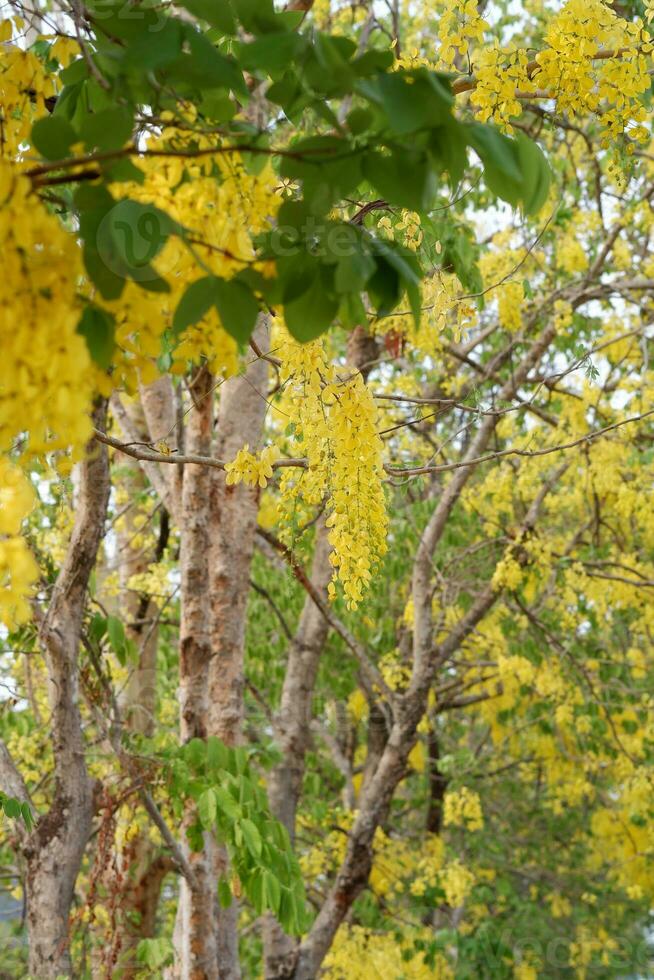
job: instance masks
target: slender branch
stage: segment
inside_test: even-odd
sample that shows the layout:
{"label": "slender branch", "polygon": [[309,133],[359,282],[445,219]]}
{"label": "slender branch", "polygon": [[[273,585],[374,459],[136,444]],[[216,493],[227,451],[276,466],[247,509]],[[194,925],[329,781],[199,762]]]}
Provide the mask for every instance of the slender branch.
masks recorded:
{"label": "slender branch", "polygon": [[8,795],[19,800],[22,803],[28,803],[31,807],[31,800],[25,783],[4,741],[0,738],[0,789]]}
{"label": "slender branch", "polygon": [[290,567],[296,579],[309,595],[329,625],[343,640],[357,659],[368,682],[372,689],[380,691],[391,706],[395,702],[393,693],[386,684],[380,672],[370,659],[362,646],[339,619],[333,615],[301,565],[291,551],[286,545],[265,529],[258,527],[257,534],[277,551],[284,559]]}
{"label": "slender branch", "polygon": [[405,476],[444,472],[478,465],[482,463],[512,456],[527,457],[538,457],[571,449],[581,445],[586,445],[608,432],[618,429],[625,425],[637,422],[654,415],[654,409],[638,415],[631,417],[590,432],[574,441],[543,449],[535,450],[505,449],[497,452],[462,460],[461,462],[411,468],[398,468],[384,467],[391,476]]}
{"label": "slender branch", "polygon": [[189,883],[193,884],[195,877],[193,870],[171,833],[148,789],[142,788],[139,794],[146,810],[170,850],[173,860]]}
{"label": "slender branch", "polygon": [[[181,465],[188,464],[197,464],[224,470],[226,465],[226,461],[213,457],[193,454],[187,455],[172,452],[168,454],[151,449],[147,443],[124,443],[110,436],[105,432],[94,428],[94,435],[97,440],[127,455],[140,461]],[[297,458],[279,459],[271,464],[274,469],[293,467],[300,468],[307,468],[308,464],[307,459]]]}

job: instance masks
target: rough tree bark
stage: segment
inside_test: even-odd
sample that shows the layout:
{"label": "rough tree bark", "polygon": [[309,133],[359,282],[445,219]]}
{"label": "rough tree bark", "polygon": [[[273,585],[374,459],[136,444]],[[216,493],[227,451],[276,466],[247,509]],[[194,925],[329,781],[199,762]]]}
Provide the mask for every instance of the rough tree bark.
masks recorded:
{"label": "rough tree bark", "polygon": [[[209,670],[208,734],[216,735],[229,745],[239,743],[242,732],[244,674],[243,667],[245,628],[251,564],[257,520],[259,491],[242,484],[227,487],[224,472],[214,469],[211,474],[211,531],[209,580],[212,654]],[[231,461],[246,442],[254,453],[260,444],[267,405],[268,362],[253,355],[245,372],[231,378],[222,385],[216,439],[216,456]],[[218,958],[220,980],[237,980],[241,975],[238,955],[237,902],[224,910],[216,901],[213,906],[217,924]],[[267,351],[269,340],[269,316],[261,315],[253,336],[259,350]],[[214,869],[216,878],[227,874],[227,855],[223,848],[216,848]]]}
{"label": "rough tree bark", "polygon": [[[282,753],[282,761],[269,773],[268,790],[272,813],[285,825],[292,842],[295,837],[296,812],[304,777],[306,753],[310,747],[313,693],[319,662],[329,630],[329,624],[312,599],[307,595],[293,641],[290,645],[279,710],[275,726],[278,745]],[[267,980],[287,976],[295,960],[298,941],[287,935],[272,916],[267,916],[264,925],[264,974]],[[327,530],[322,519],[317,526],[311,580],[324,602],[328,601],[327,586],[331,578],[332,567],[329,561],[330,547]]]}
{"label": "rough tree bark", "polygon": [[[158,632],[156,620],[157,606],[146,596],[142,596],[129,587],[131,576],[145,572],[151,563],[161,559],[168,539],[169,515],[162,502],[159,506],[159,531],[157,540],[153,547],[134,546],[135,537],[139,534],[141,515],[135,504],[147,484],[141,467],[127,459],[121,468],[121,481],[131,504],[124,517],[123,525],[117,537],[117,556],[122,598],[118,614],[124,624],[127,635],[139,651],[138,662],[133,668],[119,702],[124,730],[148,736],[152,734],[156,704],[156,663]],[[104,872],[107,894],[115,894],[120,888],[119,911],[110,945],[99,944],[97,952],[97,970],[100,977],[103,961],[107,972],[112,970],[111,962],[119,963],[121,980],[130,980],[142,969],[135,956],[139,940],[153,936],[161,887],[166,874],[172,869],[172,864],[149,835],[149,825],[120,843],[117,838],[115,859]],[[165,421],[166,389],[161,390],[160,381],[141,390],[141,400],[130,404],[128,415],[141,440],[154,440],[145,416],[144,404],[155,402],[157,419]],[[116,883],[116,868],[120,873],[120,884]],[[129,440],[131,432],[124,432],[125,439]]]}
{"label": "rough tree bark", "polygon": [[[180,674],[180,734],[182,742],[207,736],[209,666],[212,653],[209,593],[209,551],[211,528],[210,501],[210,469],[188,463],[184,467],[180,516],[181,552],[181,583]],[[213,872],[213,843],[207,833],[203,852],[192,853],[186,844],[184,831],[195,815],[190,809],[181,827],[181,845],[193,869],[194,881],[190,883],[181,878],[174,940],[176,952],[175,976],[182,980],[218,980],[218,954],[214,919],[215,879]],[[188,418],[185,434],[185,450],[191,454],[211,455],[213,434],[213,377],[205,366],[196,375],[189,389],[194,404]]]}
{"label": "rough tree bark", "polygon": [[[77,875],[92,826],[93,804],[93,783],[86,768],[84,743],[79,706],[79,673],[78,656],[87,588],[103,532],[109,494],[109,467],[106,447],[93,442],[87,448],[87,457],[78,466],[79,478],[74,527],[65,560],[54,587],[50,603],[41,625],[40,634],[48,674],[55,784],[53,800],[49,810],[39,820],[33,832],[25,842],[27,919],[29,935],[29,970],[31,975],[42,980],[71,975],[68,929],[70,909]],[[104,429],[107,402],[101,401],[92,413],[94,426]]]}

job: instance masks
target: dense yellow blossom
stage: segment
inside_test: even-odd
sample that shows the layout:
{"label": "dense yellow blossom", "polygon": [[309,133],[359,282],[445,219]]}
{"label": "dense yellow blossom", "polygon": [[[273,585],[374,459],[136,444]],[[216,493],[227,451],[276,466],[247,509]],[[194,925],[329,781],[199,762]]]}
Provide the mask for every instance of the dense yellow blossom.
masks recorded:
{"label": "dense yellow blossom", "polygon": [[443,819],[444,825],[461,825],[472,831],[481,829],[483,825],[483,814],[479,795],[467,787],[463,787],[459,790],[446,793],[444,801],[444,815]]}
{"label": "dense yellow blossom", "polygon": [[[355,371],[341,380],[327,358],[322,340],[300,345],[286,335],[278,349],[282,360],[282,379],[291,392],[286,402],[294,429],[293,444],[298,453],[306,456],[308,468],[299,476],[290,469],[282,476],[281,487],[287,513],[291,513],[297,496],[301,496],[310,503],[320,503],[324,493],[328,495],[326,522],[332,547],[330,558],[350,609],[355,608],[362,599],[374,567],[386,551],[386,531],[388,522],[383,487],[382,442],[377,429],[377,408],[370,392],[359,372]],[[334,582],[330,586],[330,597],[336,595]]]}
{"label": "dense yellow blossom", "polygon": [[361,926],[344,926],[340,929],[325,962],[325,977],[329,980],[368,980],[372,977],[401,977],[405,980],[453,980],[455,973],[443,954],[437,955],[434,964],[426,963],[423,955],[413,948],[412,940],[420,938],[423,931],[426,938],[429,934],[427,930],[414,930],[415,935],[409,933],[402,944],[398,944],[394,936],[367,929]]}
{"label": "dense yellow blossom", "polygon": [[227,485],[233,485],[242,481],[251,486],[266,487],[268,480],[273,476],[273,469],[272,465],[279,457],[279,451],[276,446],[269,446],[256,456],[249,452],[249,446],[247,442],[239,451],[234,460],[226,464],[225,468]]}
{"label": "dense yellow blossom", "polygon": [[0,364],[0,449],[5,451],[18,440],[24,440],[23,448],[32,454],[50,449],[74,447],[78,455],[90,436],[91,428],[88,416],[93,389],[94,375],[85,340],[75,332],[81,309],[76,298],[81,267],[79,248],[75,240],[32,194],[29,180],[19,174],[12,164],[0,160],[0,201],[2,208],[0,243],[5,270],[0,285],[0,334],[3,339],[3,354]]}
{"label": "dense yellow blossom", "polygon": [[[171,290],[164,294],[144,291],[138,282],[127,282],[120,298],[109,304],[117,319],[117,370],[128,388],[135,390],[139,379],[147,383],[158,375],[156,360],[163,351],[163,337],[172,324],[172,315],[182,295],[190,283],[210,273],[229,279],[253,259],[252,237],[268,227],[281,202],[272,168],[268,166],[255,176],[247,172],[237,155],[217,154],[195,162],[177,158],[145,160],[140,164],[146,175],[142,183],[123,182],[113,188],[115,194],[159,208],[184,227],[186,238],[171,234],[152,263],[154,269],[167,280]],[[205,357],[211,372],[222,377],[234,374],[238,365],[237,342],[224,328],[213,306],[202,319],[186,329],[172,351],[172,373],[185,373],[187,362],[198,363]],[[183,138],[175,129],[162,132],[161,142]],[[145,249],[149,243],[136,241],[134,248]]]}
{"label": "dense yellow blossom", "polygon": [[21,524],[34,505],[35,497],[30,484],[19,468],[0,455],[0,623],[9,626],[26,621],[30,616],[28,595],[38,576],[38,567],[25,540],[20,535]]}

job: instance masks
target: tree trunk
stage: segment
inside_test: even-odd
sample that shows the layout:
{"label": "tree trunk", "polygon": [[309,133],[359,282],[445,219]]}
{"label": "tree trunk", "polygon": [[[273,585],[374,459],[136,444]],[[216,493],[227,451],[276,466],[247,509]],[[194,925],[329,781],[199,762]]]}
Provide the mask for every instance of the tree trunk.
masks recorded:
{"label": "tree trunk", "polygon": [[[148,736],[153,733],[156,702],[156,664],[158,633],[156,621],[157,607],[148,597],[139,595],[129,585],[132,576],[146,572],[151,563],[161,559],[168,540],[169,519],[167,510],[160,504],[159,535],[155,546],[147,550],[132,543],[140,530],[142,513],[135,503],[148,485],[142,468],[127,458],[121,468],[121,483],[132,505],[125,514],[117,538],[117,556],[121,589],[120,607],[116,612],[124,624],[127,637],[133,641],[139,652],[138,662],[132,669],[119,701],[124,730]],[[118,965],[121,980],[132,980],[142,968],[135,958],[139,940],[153,936],[161,885],[170,865],[150,836],[149,822],[126,840],[119,834],[115,836],[115,860],[109,863],[102,875],[107,895],[113,896],[119,909],[111,936],[98,942],[94,957],[98,976],[114,976],[114,964]],[[128,409],[133,426],[144,441],[152,439],[142,406],[135,400]],[[163,411],[162,398],[144,388],[142,392],[142,402],[147,398]],[[132,820],[131,813],[127,820],[118,818],[124,824]],[[124,439],[129,440],[129,432],[124,432]]]}
{"label": "tree trunk", "polygon": [[[109,493],[109,468],[106,448],[93,441],[87,446],[87,458],[78,466],[79,486],[73,531],[65,560],[52,593],[52,599],[39,631],[48,673],[55,783],[54,796],[50,809],[40,820],[25,846],[27,919],[29,934],[29,972],[39,980],[54,980],[57,976],[71,976],[69,944],[69,915],[76,879],[92,826],[93,802],[93,784],[86,769],[79,703],[79,673],[78,656],[87,587],[103,532]],[[107,402],[101,401],[93,412],[94,426],[104,429]]]}
{"label": "tree trunk", "polygon": [[[306,754],[310,746],[313,692],[320,658],[329,630],[329,625],[311,597],[307,595],[294,639],[290,646],[276,727],[278,743],[283,755],[282,760],[271,772],[268,779],[268,789],[272,812],[285,826],[294,842],[296,813],[304,775]],[[264,925],[264,943],[265,977],[270,980],[287,975],[295,960],[298,941],[286,934],[273,916],[267,916]],[[321,519],[317,527],[311,579],[314,586],[327,603],[327,587],[333,571],[329,561],[330,546],[325,525]]]}
{"label": "tree trunk", "polygon": [[407,757],[415,741],[415,731],[422,712],[422,706],[413,706],[404,718],[395,722],[376,772],[362,792],[356,819],[349,837],[346,855],[332,887],[308,935],[302,944],[294,971],[286,976],[296,980],[315,980],[322,962],[332,943],[338,929],[350,907],[367,883],[373,860],[373,841],[376,830],[386,818],[395,790],[405,773]]}
{"label": "tree trunk", "polygon": [[[184,467],[180,524],[181,540],[181,604],[182,610],[180,634],[180,732],[182,743],[194,738],[205,738],[207,734],[208,692],[208,672],[212,653],[209,609],[210,470],[203,466],[188,464]],[[205,848],[202,852],[192,853],[186,844],[185,831],[194,818],[194,806],[190,805],[182,823],[182,848],[195,873],[193,885],[181,878],[174,940],[176,952],[175,976],[182,980],[218,980],[218,956],[214,915],[216,883],[213,871],[213,841],[205,833]],[[213,422],[213,377],[205,366],[196,376],[190,390],[195,406],[189,414],[185,437],[185,452],[207,456],[211,454]]]}
{"label": "tree trunk", "polygon": [[[211,526],[210,589],[212,656],[209,671],[209,704],[208,731],[230,745],[238,744],[242,735],[244,674],[243,667],[245,627],[251,564],[257,521],[259,490],[242,484],[227,487],[223,471],[211,470]],[[244,373],[228,380],[222,387],[216,441],[216,456],[231,461],[246,442],[254,453],[260,444],[267,403],[268,363],[261,358],[252,359]],[[238,954],[237,904],[235,900],[227,910],[215,903],[218,938],[219,977],[223,980],[238,980],[241,975]],[[253,338],[261,350],[267,350],[269,339],[269,318],[261,315]],[[228,861],[224,848],[216,848],[215,876],[228,876]]]}

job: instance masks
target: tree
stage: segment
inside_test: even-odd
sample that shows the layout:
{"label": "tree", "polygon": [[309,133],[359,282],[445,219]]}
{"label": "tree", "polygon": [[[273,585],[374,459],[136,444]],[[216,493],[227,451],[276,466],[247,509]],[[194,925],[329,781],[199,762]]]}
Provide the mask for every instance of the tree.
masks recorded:
{"label": "tree", "polygon": [[[249,2],[127,5],[100,1],[17,16],[3,23],[1,233],[6,264],[0,313],[5,357],[0,368],[0,553],[3,671],[11,695],[0,718],[1,859],[25,900],[29,963],[12,947],[5,967],[38,977],[312,978],[318,976],[618,976],[647,972],[652,875],[652,754],[649,591],[654,580],[648,499],[651,482],[650,314],[652,304],[649,9],[570,0],[558,11],[527,4],[517,25],[510,5],[444,1],[434,10]],[[31,16],[43,37],[28,46],[22,33]]]}

